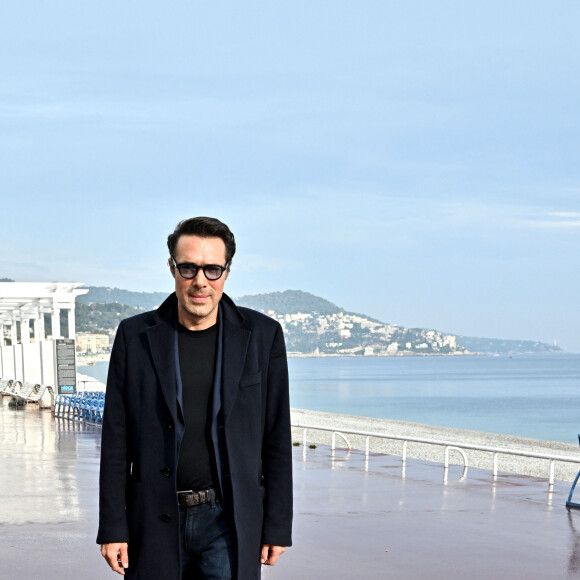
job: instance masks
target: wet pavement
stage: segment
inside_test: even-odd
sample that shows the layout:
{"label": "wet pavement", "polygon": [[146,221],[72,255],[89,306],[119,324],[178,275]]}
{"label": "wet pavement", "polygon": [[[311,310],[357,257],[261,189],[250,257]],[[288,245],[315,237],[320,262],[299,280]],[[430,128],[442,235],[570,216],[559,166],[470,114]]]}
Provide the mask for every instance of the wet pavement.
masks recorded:
{"label": "wet pavement", "polygon": [[[366,462],[363,454],[338,450],[334,454],[325,446],[314,449],[294,448],[295,486],[295,511],[294,546],[285,553],[274,568],[264,570],[264,580],[325,579],[433,579],[534,578],[543,579],[580,578],[580,510],[566,511],[565,504],[570,484],[557,483],[549,494],[546,480],[505,474],[494,481],[489,471],[451,467],[446,474],[441,465],[409,459],[404,470],[398,457],[374,454]],[[119,577],[108,570],[94,541],[97,524],[98,459],[100,451],[100,428],[54,419],[49,412],[30,408],[23,410],[8,409],[5,397],[0,412],[0,579],[93,580]]]}

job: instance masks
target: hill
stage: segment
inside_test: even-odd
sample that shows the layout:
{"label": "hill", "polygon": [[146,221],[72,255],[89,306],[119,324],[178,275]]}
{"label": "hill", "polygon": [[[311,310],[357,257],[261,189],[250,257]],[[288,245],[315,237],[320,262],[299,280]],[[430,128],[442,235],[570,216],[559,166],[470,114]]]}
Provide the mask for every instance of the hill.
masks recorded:
{"label": "hill", "polygon": [[295,314],[303,312],[309,312],[326,315],[340,312],[344,310],[327,300],[316,296],[310,293],[298,290],[287,290],[283,292],[275,292],[253,295],[245,295],[235,299],[236,304],[264,312],[272,311],[285,314]]}
{"label": "hill", "polygon": [[[563,352],[559,347],[541,342],[457,336],[432,329],[411,328],[385,323],[362,314],[347,311],[325,299],[300,290],[285,291],[242,296],[234,300],[237,304],[258,310],[278,320],[284,329],[288,351],[301,354],[367,355],[466,354],[470,352],[507,354],[518,353]],[[113,333],[119,321],[128,316],[157,307],[166,298],[167,293],[134,292],[115,288],[89,286],[89,294],[78,297],[77,326],[79,331]]]}
{"label": "hill", "polygon": [[116,303],[143,309],[150,310],[157,308],[165,299],[169,294],[166,292],[137,292],[116,288],[93,286],[87,286],[89,293],[78,297],[77,302],[85,304],[109,304]]}
{"label": "hill", "polygon": [[476,352],[489,354],[528,353],[552,353],[563,352],[561,348],[553,344],[545,343],[537,341],[481,338],[456,335],[457,343],[471,351]]}

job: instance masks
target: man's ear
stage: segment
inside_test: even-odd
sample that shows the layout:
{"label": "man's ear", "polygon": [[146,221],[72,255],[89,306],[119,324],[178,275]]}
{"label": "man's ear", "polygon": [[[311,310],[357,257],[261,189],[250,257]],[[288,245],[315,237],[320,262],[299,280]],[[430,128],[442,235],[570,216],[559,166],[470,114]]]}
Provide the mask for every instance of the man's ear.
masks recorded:
{"label": "man's ear", "polygon": [[172,275],[175,279],[175,270],[171,256],[168,260],[168,264]]}

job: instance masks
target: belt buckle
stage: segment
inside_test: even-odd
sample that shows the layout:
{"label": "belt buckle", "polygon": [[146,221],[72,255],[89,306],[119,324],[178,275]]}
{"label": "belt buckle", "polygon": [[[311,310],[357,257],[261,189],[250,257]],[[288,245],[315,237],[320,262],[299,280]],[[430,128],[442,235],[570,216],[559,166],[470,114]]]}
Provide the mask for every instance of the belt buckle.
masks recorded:
{"label": "belt buckle", "polygon": [[190,507],[199,505],[209,503],[211,499],[210,490],[192,491],[194,490],[188,490],[184,491],[177,491],[179,505],[186,507]]}
{"label": "belt buckle", "polygon": [[177,491],[178,499],[178,504],[184,507],[189,507],[194,505],[194,494],[193,490],[188,490],[184,491]]}

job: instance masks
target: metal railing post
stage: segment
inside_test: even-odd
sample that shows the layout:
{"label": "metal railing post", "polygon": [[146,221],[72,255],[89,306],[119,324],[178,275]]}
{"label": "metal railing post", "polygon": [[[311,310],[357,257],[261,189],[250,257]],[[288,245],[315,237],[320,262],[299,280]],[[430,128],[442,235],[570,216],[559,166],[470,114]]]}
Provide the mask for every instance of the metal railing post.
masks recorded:
{"label": "metal railing post", "polygon": [[468,462],[467,457],[462,449],[459,448],[455,446],[449,446],[449,445],[445,447],[444,462],[444,467],[448,469],[449,463],[449,451],[453,450],[458,452],[462,457],[464,462],[464,467],[468,467]]}
{"label": "metal railing post", "polygon": [[332,436],[332,445],[331,450],[335,450],[336,446],[335,445],[336,435],[340,436],[343,439],[347,446],[348,452],[352,449],[351,445],[349,441],[345,436],[344,434],[338,431],[333,431]]}

